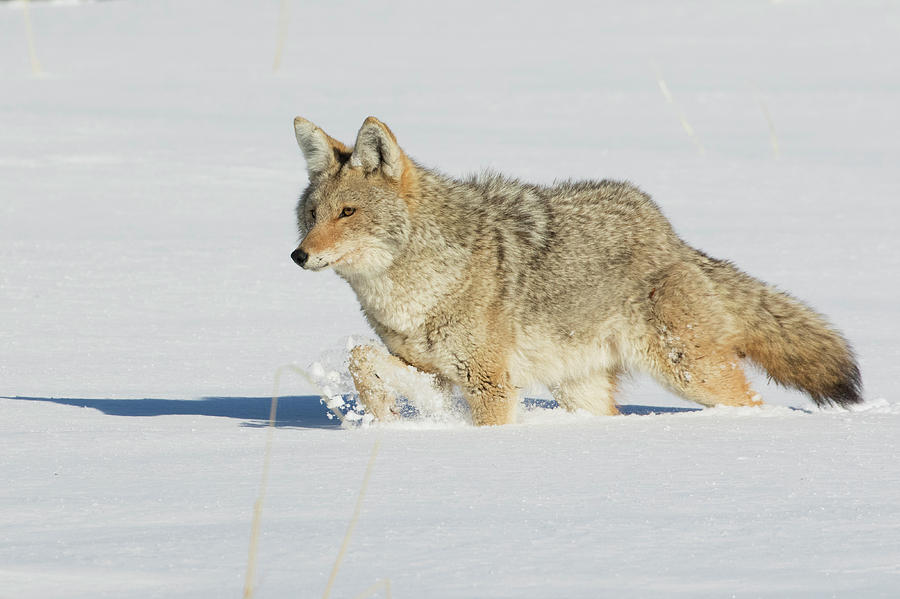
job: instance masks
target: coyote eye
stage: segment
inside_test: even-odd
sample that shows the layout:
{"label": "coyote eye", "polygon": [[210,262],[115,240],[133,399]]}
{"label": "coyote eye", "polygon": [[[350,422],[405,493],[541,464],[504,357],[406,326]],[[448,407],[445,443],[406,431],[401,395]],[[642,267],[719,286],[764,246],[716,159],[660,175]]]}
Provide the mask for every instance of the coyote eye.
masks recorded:
{"label": "coyote eye", "polygon": [[316,211],[317,210],[314,209],[310,210],[310,216],[311,220],[315,221],[316,217]]}
{"label": "coyote eye", "polygon": [[341,212],[339,218],[345,218],[351,216],[355,213],[356,209],[352,207],[344,207]]}

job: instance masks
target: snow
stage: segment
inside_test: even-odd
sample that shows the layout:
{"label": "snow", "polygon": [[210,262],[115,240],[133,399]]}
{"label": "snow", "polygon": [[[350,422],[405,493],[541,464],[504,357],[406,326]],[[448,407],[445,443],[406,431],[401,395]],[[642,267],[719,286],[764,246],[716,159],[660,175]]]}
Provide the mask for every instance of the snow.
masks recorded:
{"label": "snow", "polygon": [[[900,321],[898,317],[900,98],[898,70],[900,7],[879,2],[575,3],[444,4],[304,3],[288,1],[283,24],[279,3],[67,2],[0,3],[0,409],[0,596],[37,598],[239,596],[244,583],[252,517],[269,433],[272,468],[262,514],[255,597],[321,596],[349,522],[374,442],[381,440],[360,514],[331,596],[353,597],[386,578],[394,597],[893,596],[900,585],[900,400]],[[412,157],[458,176],[487,167],[537,182],[586,177],[630,179],[655,197],[684,239],[806,300],[844,330],[859,354],[868,402],[850,411],[817,410],[806,397],[754,380],[767,406],[700,410],[639,377],[621,391],[624,417],[601,418],[549,409],[545,390],[532,390],[517,425],[479,430],[423,395],[421,413],[395,424],[344,427],[318,398],[320,379],[342,395],[348,338],[372,337],[349,287],[331,273],[303,273],[288,258],[297,241],[292,208],[307,176],[290,122],[300,114],[347,143],[370,113],[387,122]],[[312,382],[285,370],[276,429],[267,429],[274,374],[289,362],[310,369]],[[33,73],[26,30],[27,9],[41,72]],[[277,70],[273,70],[281,27],[287,34]]]}

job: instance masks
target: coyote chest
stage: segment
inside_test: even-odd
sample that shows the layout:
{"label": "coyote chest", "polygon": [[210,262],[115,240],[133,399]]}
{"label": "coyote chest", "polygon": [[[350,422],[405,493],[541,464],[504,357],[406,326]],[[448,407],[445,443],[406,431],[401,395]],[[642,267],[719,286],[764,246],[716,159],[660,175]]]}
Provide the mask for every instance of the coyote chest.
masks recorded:
{"label": "coyote chest", "polygon": [[442,313],[446,298],[437,286],[427,285],[406,286],[389,277],[385,276],[364,285],[353,285],[364,313],[375,331],[392,353],[430,372],[447,371],[455,361],[447,353],[447,348],[435,343],[433,338],[441,332],[435,330],[435,322],[446,322],[446,318],[434,318]]}
{"label": "coyote chest", "polygon": [[352,284],[365,314],[375,324],[406,337],[414,337],[418,334],[423,334],[428,310],[434,305],[435,301],[428,293],[420,289],[413,291],[395,283],[391,277],[385,276],[362,283]]}

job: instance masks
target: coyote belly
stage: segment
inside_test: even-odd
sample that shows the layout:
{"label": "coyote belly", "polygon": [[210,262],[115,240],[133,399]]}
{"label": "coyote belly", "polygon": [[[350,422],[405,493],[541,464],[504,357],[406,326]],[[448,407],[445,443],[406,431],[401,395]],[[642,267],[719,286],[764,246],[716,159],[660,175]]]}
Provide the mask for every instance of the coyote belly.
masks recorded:
{"label": "coyote belly", "polygon": [[563,408],[603,414],[617,414],[615,395],[618,378],[627,371],[641,370],[687,399],[706,405],[755,405],[762,401],[744,377],[743,362],[748,359],[762,367],[778,383],[804,391],[819,405],[861,402],[859,369],[848,343],[823,317],[799,301],[738,270],[729,262],[714,259],[682,242],[651,198],[631,184],[605,180],[536,186],[491,173],[459,181],[419,165],[407,156],[388,127],[373,117],[365,120],[351,149],[303,118],[295,118],[295,133],[307,163],[310,182],[296,206],[301,242],[291,258],[308,271],[332,268],[354,288],[366,318],[391,354],[366,346],[353,349],[350,367],[362,402],[377,418],[390,418],[393,395],[389,372],[412,367],[433,375],[441,388],[460,387],[477,425],[513,422],[520,388],[535,383],[547,385]]}

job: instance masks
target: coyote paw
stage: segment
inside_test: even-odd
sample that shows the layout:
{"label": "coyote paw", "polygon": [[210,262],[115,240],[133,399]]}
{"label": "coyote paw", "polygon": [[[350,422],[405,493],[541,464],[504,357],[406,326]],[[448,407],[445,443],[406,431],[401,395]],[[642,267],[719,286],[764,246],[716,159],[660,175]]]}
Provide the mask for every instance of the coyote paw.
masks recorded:
{"label": "coyote paw", "polygon": [[377,369],[379,362],[385,359],[383,354],[371,346],[356,346],[351,350],[350,355],[349,369],[359,396],[359,402],[367,414],[371,415],[375,420],[386,421],[396,419],[399,415],[399,409],[396,405],[396,396],[378,373]]}

